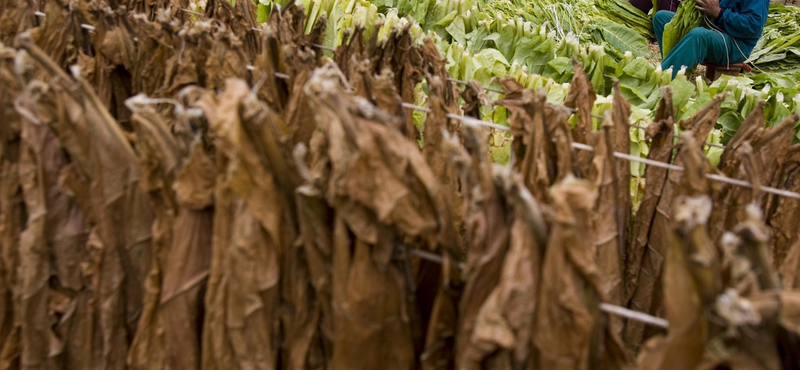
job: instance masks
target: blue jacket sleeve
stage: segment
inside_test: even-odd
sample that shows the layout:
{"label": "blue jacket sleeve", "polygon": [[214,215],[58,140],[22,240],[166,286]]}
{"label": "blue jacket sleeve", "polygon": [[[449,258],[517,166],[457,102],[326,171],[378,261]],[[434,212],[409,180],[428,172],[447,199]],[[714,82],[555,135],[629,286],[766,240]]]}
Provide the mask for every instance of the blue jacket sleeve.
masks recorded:
{"label": "blue jacket sleeve", "polygon": [[726,8],[721,15],[714,23],[725,32],[734,38],[741,39],[754,39],[760,37],[766,20],[769,7],[769,1],[761,0],[751,0],[749,1],[743,1],[741,10],[737,12],[736,9]]}

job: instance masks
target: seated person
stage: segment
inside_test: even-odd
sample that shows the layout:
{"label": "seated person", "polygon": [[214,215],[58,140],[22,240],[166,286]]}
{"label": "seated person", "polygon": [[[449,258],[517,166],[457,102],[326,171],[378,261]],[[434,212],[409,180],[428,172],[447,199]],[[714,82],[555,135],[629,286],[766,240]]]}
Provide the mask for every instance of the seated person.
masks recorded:
{"label": "seated person", "polygon": [[[698,64],[705,61],[719,65],[724,65],[743,62],[748,58],[761,35],[767,19],[769,0],[696,0],[696,8],[704,14],[704,27],[698,27],[689,31],[667,55],[663,56],[662,69],[673,68],[673,78],[683,66],[689,69],[693,68]],[[662,37],[665,26],[673,17],[676,13],[668,11],[658,11],[655,15],[653,21],[654,31],[660,48],[662,48]]]}

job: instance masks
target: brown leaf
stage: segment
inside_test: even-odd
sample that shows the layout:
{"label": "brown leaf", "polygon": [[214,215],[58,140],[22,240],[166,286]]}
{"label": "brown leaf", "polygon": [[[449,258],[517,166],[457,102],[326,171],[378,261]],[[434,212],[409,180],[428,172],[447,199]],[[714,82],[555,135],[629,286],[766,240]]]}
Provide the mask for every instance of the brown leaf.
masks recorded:
{"label": "brown leaf", "polygon": [[[540,278],[537,273],[541,268],[542,246],[538,244],[536,231],[540,227],[527,217],[537,206],[531,203],[511,200],[521,198],[507,193],[508,207],[513,210],[513,219],[510,229],[506,256],[502,266],[498,283],[482,305],[475,319],[474,328],[469,338],[460,338],[469,342],[460,359],[460,368],[482,368],[481,364],[488,361],[498,367],[519,368],[525,365],[531,352],[531,338]],[[522,189],[522,184],[513,184],[515,179],[503,178],[504,187],[512,193],[517,189]]]}
{"label": "brown leaf", "polygon": [[590,213],[597,199],[597,190],[592,184],[567,176],[563,181],[555,185],[551,190],[556,213],[554,223],[544,257],[541,283],[533,333],[533,343],[537,354],[531,359],[539,365],[532,368],[585,369],[594,359],[592,346],[594,333],[599,329],[599,313],[597,309],[599,298],[597,287],[598,270],[594,263],[596,252],[591,233],[584,231],[590,229]]}
{"label": "brown leaf", "polygon": [[[570,86],[570,90],[565,102],[565,106],[576,110],[577,118],[577,122],[572,130],[572,135],[576,143],[587,144],[591,144],[591,134],[593,130],[592,117],[591,118],[592,110],[596,96],[594,89],[583,69],[581,64],[573,59],[573,66],[574,74]],[[582,151],[577,153],[576,162],[576,169],[580,175],[588,173],[592,156],[592,152]]]}
{"label": "brown leaf", "polygon": [[594,178],[594,183],[598,190],[598,202],[594,205],[591,220],[591,232],[597,252],[597,257],[596,261],[599,272],[602,296],[612,304],[619,305],[622,301],[623,286],[622,273],[622,247],[619,232],[624,227],[618,224],[619,219],[615,217],[609,217],[619,207],[617,190],[625,185],[618,183],[615,170],[615,161],[609,135],[607,129],[595,134],[594,156],[591,170],[588,174],[590,178]]}
{"label": "brown leaf", "polygon": [[[689,180],[693,189],[686,188],[684,184],[684,172],[670,171],[658,201],[650,228],[645,239],[643,230],[637,232],[637,241],[632,254],[634,256],[639,245],[644,246],[638,280],[635,285],[636,289],[630,301],[629,308],[637,311],[655,314],[659,312],[664,298],[659,285],[662,273],[664,261],[669,241],[671,218],[672,211],[671,206],[678,195],[683,194],[693,196],[703,195],[702,189],[708,185],[705,181],[698,182]],[[680,147],[674,164],[680,166],[684,164],[684,151],[693,151],[692,158],[697,158],[697,154],[701,149],[702,143],[713,128],[719,115],[720,108],[725,95],[717,95],[709,105],[698,112],[690,120],[681,121],[679,125],[685,130],[691,133],[692,141]],[[629,321],[625,329],[625,340],[629,348],[637,348],[645,336],[645,328],[642,323]],[[698,165],[694,168],[704,174],[705,166]],[[690,172],[686,172],[697,180],[701,174]],[[628,273],[634,272],[629,263]],[[661,137],[671,142],[671,138]],[[644,239],[646,244],[640,244]]]}

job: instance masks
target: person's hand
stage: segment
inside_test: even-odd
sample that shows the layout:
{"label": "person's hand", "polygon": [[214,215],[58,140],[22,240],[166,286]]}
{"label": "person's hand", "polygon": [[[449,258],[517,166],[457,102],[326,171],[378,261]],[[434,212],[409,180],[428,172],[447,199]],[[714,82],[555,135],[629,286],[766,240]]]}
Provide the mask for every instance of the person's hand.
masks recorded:
{"label": "person's hand", "polygon": [[696,0],[696,4],[695,8],[700,11],[707,15],[713,19],[715,19],[718,17],[721,10],[719,4],[719,0]]}

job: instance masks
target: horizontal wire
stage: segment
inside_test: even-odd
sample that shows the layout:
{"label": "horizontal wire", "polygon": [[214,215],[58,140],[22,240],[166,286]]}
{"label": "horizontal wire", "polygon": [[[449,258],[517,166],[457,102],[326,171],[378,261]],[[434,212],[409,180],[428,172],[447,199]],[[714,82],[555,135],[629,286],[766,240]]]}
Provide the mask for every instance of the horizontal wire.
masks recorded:
{"label": "horizontal wire", "polygon": [[204,16],[204,14],[199,12],[193,11],[189,9],[181,8],[180,10],[186,13],[187,13],[199,16]]}
{"label": "horizontal wire", "polygon": [[[677,171],[685,171],[685,168],[662,162],[639,157],[632,156],[615,151],[613,153],[615,157],[628,160]],[[746,188],[753,188],[752,183],[742,180],[732,178],[716,174],[706,174],[706,178],[714,181]],[[790,191],[762,185],[759,188],[762,192],[776,195],[794,199],[800,199],[800,193],[796,193]],[[593,151],[593,148],[589,145],[573,142],[572,145],[576,149],[588,151]]]}
{"label": "horizontal wire", "polygon": [[[567,107],[563,105],[554,105],[567,111],[568,113],[575,114],[577,113],[577,109]],[[502,94],[505,92],[503,91],[492,88],[487,87],[483,87],[483,89],[490,92],[494,92]],[[456,79],[451,78],[447,79],[458,84],[467,85],[468,82]],[[721,148],[725,149],[725,146],[719,144],[709,143],[705,142],[704,145],[709,146]],[[591,114],[592,118],[603,120],[606,118],[602,116],[595,114]],[[629,126],[644,130],[647,127],[639,125],[631,124]],[[674,135],[675,138],[679,138],[679,135]]]}
{"label": "horizontal wire", "polygon": [[[614,157],[626,160],[677,171],[684,171],[685,168],[671,164],[639,157],[615,151],[613,153]],[[509,127],[469,117],[452,114],[447,114],[448,118],[455,119],[474,126],[479,126],[492,128],[504,131],[510,131]],[[706,174],[706,177],[710,180],[747,188],[753,188],[752,183],[715,174]],[[786,190],[765,186],[759,186],[760,190],[767,193],[794,199],[800,199],[800,194]],[[430,112],[431,109],[403,102],[402,106],[408,109]],[[573,148],[586,151],[594,151],[593,147],[585,144],[572,142],[571,144]]]}
{"label": "horizontal wire", "polygon": [[[649,159],[635,156],[615,151],[613,153],[614,157],[630,161],[638,162],[646,164],[671,170],[680,171],[684,171],[684,168],[679,166]],[[572,147],[579,150],[588,151],[594,151],[594,148],[589,145],[573,142]]]}
{"label": "horizontal wire", "polygon": [[640,312],[632,310],[622,307],[606,303],[600,303],[599,307],[601,311],[630,319],[636,321],[666,329],[669,327],[669,322],[665,319],[653,316]]}

